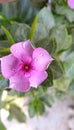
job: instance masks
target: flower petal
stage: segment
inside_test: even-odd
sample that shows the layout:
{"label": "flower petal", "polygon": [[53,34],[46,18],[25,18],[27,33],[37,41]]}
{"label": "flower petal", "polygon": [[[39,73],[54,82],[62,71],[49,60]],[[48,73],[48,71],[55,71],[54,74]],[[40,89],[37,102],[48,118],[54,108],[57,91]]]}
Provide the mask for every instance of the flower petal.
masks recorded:
{"label": "flower petal", "polygon": [[19,63],[18,59],[14,57],[14,56],[10,54],[11,55],[6,56],[2,58],[1,59],[1,71],[4,77],[7,78],[8,78],[15,74],[19,65]]}
{"label": "flower petal", "polygon": [[22,74],[18,73],[16,74],[10,78],[10,88],[11,88],[18,91],[23,92],[28,91],[30,89],[30,85],[29,80]]}
{"label": "flower petal", "polygon": [[46,79],[48,75],[46,71],[36,71],[32,70],[30,73],[31,75],[29,79],[30,83],[30,86],[37,88],[37,86],[38,86]]}
{"label": "flower petal", "polygon": [[28,40],[26,41],[17,43],[17,44],[12,45],[10,49],[12,54],[19,59],[19,58],[22,59],[23,59],[25,55],[29,56],[33,56],[32,55],[34,48],[32,46],[30,41]]}
{"label": "flower petal", "polygon": [[68,0],[68,4],[71,9],[74,9],[74,0]]}
{"label": "flower petal", "polygon": [[45,49],[41,48],[38,48],[34,50],[33,53],[33,60],[32,64],[36,70],[41,70],[42,71],[47,69],[48,65],[52,62],[53,58],[51,56]]}

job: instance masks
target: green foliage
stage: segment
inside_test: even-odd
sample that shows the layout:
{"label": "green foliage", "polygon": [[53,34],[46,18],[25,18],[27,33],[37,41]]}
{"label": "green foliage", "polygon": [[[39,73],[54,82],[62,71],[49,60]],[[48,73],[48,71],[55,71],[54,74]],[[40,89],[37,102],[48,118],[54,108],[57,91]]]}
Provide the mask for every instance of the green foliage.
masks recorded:
{"label": "green foliage", "polygon": [[24,113],[21,109],[20,107],[15,104],[10,104],[10,106],[9,110],[10,114],[8,118],[8,120],[10,116],[15,118],[16,119],[20,122],[26,122],[26,117]]}
{"label": "green foliage", "polygon": [[29,114],[29,115],[31,118],[35,116],[35,114],[39,115],[43,115],[45,111],[45,108],[43,103],[40,99],[36,98],[34,100],[30,101],[28,110]]}
{"label": "green foliage", "polygon": [[14,44],[15,42],[12,37],[8,30],[3,26],[1,26],[2,29],[6,35],[8,39],[10,44]]}
{"label": "green foliage", "polygon": [[69,56],[67,56],[64,62],[64,65],[66,77],[70,78],[74,78],[74,53],[73,51],[70,55],[69,53]]}
{"label": "green foliage", "polygon": [[55,22],[54,17],[51,11],[50,12],[47,8],[43,8],[38,14],[35,19],[32,25],[32,27],[30,33],[30,39],[34,42],[36,42],[43,39],[47,37],[50,30],[54,25],[55,27]]}
{"label": "green foliage", "polygon": [[6,130],[6,128],[2,122],[0,122],[0,129],[2,130]]}
{"label": "green foliage", "polygon": [[29,35],[30,28],[29,25],[28,25],[24,23],[12,22],[10,26],[8,26],[8,29],[15,41],[16,42],[22,41],[28,39]]}
{"label": "green foliage", "polygon": [[47,69],[48,77],[42,84],[42,86],[47,87],[54,85],[53,84],[53,74],[51,68],[50,67]]}
{"label": "green foliage", "polygon": [[69,8],[70,7],[64,6],[58,6],[57,4],[56,9],[56,13],[60,14],[61,15],[66,17],[69,21],[70,22],[74,22],[74,11]]}
{"label": "green foliage", "polygon": [[53,73],[53,78],[56,79],[61,77],[62,75],[63,77],[64,72],[64,68],[62,62],[55,60],[51,63],[50,67]]}
{"label": "green foliage", "polygon": [[67,92],[68,92],[70,96],[74,98],[74,78],[70,83],[68,87]]}
{"label": "green foliage", "polygon": [[[9,111],[9,114],[8,119],[10,120],[14,118],[18,120],[20,122],[24,122],[26,121],[26,117],[24,113],[18,105],[14,102],[15,98],[22,97],[28,97],[27,103],[23,106],[27,105],[28,107],[28,111],[31,118],[35,116],[43,115],[45,111],[45,104],[49,107],[51,107],[55,99],[56,98],[60,99],[67,95],[74,97],[74,10],[73,10],[69,8],[66,0],[52,0],[51,5],[50,3],[51,9],[48,8],[47,0],[19,0],[13,2],[0,4],[0,57],[6,56],[6,55],[10,54],[10,48],[11,44],[29,39],[30,39],[34,47],[42,47],[46,49],[52,56],[54,60],[53,61],[47,69],[48,77],[37,89],[33,88],[28,92],[23,93],[12,90],[9,89],[9,83],[8,79],[4,79],[1,74],[1,67],[0,70],[0,99],[1,99],[3,91],[4,90],[8,91],[7,96],[5,100],[0,102],[1,109],[3,108]],[[1,121],[0,128],[1,130],[5,130],[4,126]],[[0,63],[0,68],[1,66],[1,61]]]}
{"label": "green foliage", "polygon": [[68,32],[65,25],[58,25],[60,26],[55,26],[51,31],[50,35],[50,39],[54,39],[56,43],[57,48],[56,49],[56,53],[62,51],[64,51],[70,47],[72,43],[72,39],[71,35],[68,35]]}
{"label": "green foliage", "polygon": [[0,25],[5,25],[10,23],[10,22],[7,18],[6,16],[1,13],[0,14]]}
{"label": "green foliage", "polygon": [[0,90],[2,90],[9,86],[9,84],[8,79],[3,79],[1,80],[0,81]]}

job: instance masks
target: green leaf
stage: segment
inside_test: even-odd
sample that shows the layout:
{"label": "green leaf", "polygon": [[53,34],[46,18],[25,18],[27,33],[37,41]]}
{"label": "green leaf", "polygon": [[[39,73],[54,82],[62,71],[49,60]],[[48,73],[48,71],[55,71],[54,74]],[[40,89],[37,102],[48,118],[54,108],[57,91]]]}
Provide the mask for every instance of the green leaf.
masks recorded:
{"label": "green leaf", "polygon": [[8,28],[9,32],[11,33],[12,37],[14,37],[15,42],[19,42],[25,40],[27,40],[29,36],[30,27],[26,24],[22,23],[13,22]]}
{"label": "green leaf", "polygon": [[46,95],[40,98],[43,103],[45,103],[45,105],[48,105],[46,106],[51,107],[53,102],[53,98],[49,95],[46,94]]}
{"label": "green leaf", "polygon": [[54,80],[54,88],[56,88],[61,91],[65,91],[63,92],[67,91],[67,89],[69,85],[71,80],[65,77],[61,77],[63,78],[60,78],[56,80]]}
{"label": "green leaf", "polygon": [[47,70],[48,76],[47,78],[41,85],[45,87],[49,87],[53,85],[53,74],[51,69],[50,66]]}
{"label": "green leaf", "polygon": [[31,0],[19,0],[17,3],[17,7],[18,7],[17,11],[17,15],[19,19],[23,22],[25,22],[31,25],[31,24],[39,9],[34,6]]}
{"label": "green leaf", "polygon": [[53,54],[55,52],[56,48],[56,44],[53,39],[53,41],[51,41],[49,36],[47,36],[47,37],[34,43],[35,47],[41,47],[45,49],[51,54]]}
{"label": "green leaf", "polygon": [[37,114],[42,115],[43,115],[45,111],[45,107],[43,102],[40,100],[38,100],[37,103],[36,110]]}
{"label": "green leaf", "polygon": [[34,114],[40,115],[44,114],[45,110],[45,107],[43,103],[40,99],[34,97],[34,98],[30,100],[28,110],[30,117],[32,118],[36,115]]}
{"label": "green leaf", "polygon": [[28,109],[29,115],[32,119],[35,115],[36,113],[36,111],[33,103],[29,103]]}
{"label": "green leaf", "polygon": [[10,48],[4,48],[6,49],[1,49],[0,52],[0,57],[4,56],[10,53]]}
{"label": "green leaf", "polygon": [[3,77],[0,73],[0,80],[4,79],[3,78]]}
{"label": "green leaf", "polygon": [[57,13],[65,16],[69,21],[69,22],[73,22],[74,20],[74,10],[72,10],[66,6],[58,6],[57,4],[56,9],[56,11]]}
{"label": "green leaf", "polygon": [[6,130],[6,128],[2,122],[0,122],[0,129],[2,130]]}
{"label": "green leaf", "polygon": [[10,45],[8,41],[6,40],[0,40],[0,50],[5,49],[10,47]]}
{"label": "green leaf", "polygon": [[9,86],[8,79],[2,79],[4,80],[0,80],[0,90],[4,90],[3,89]]}
{"label": "green leaf", "polygon": [[56,79],[62,77],[64,73],[64,68],[62,62],[55,60],[50,64],[50,69],[52,70],[53,74],[53,79]]}
{"label": "green leaf", "polygon": [[26,117],[24,113],[21,109],[20,107],[15,104],[11,104],[9,110],[10,114],[20,122],[26,122]]}
{"label": "green leaf", "polygon": [[6,17],[6,16],[1,13],[0,14],[0,25],[3,25],[11,23],[10,22]]}
{"label": "green leaf", "polygon": [[72,38],[70,34],[69,36],[66,28],[65,25],[60,25],[59,27],[59,25],[55,27],[51,30],[50,34],[50,38],[51,40],[55,39],[57,48],[56,47],[56,52],[64,51],[69,48],[72,44]]}
{"label": "green leaf", "polygon": [[32,25],[29,36],[30,40],[32,41],[33,36],[35,31],[38,19],[38,16],[36,16],[33,23],[32,24]]}
{"label": "green leaf", "polygon": [[8,118],[7,116],[8,121],[12,121],[13,117],[13,115],[9,114]]}
{"label": "green leaf", "polygon": [[17,12],[16,10],[17,8],[17,2],[13,1],[14,2],[3,2],[1,5],[1,13],[2,11],[3,15],[4,13],[7,18],[11,18],[15,16],[16,16]]}
{"label": "green leaf", "polygon": [[33,4],[37,7],[40,8],[44,7],[47,3],[47,0],[32,0]]}
{"label": "green leaf", "polygon": [[33,23],[30,33],[30,37],[33,42],[36,42],[43,39],[47,37],[50,30],[54,25],[55,27],[55,22],[52,12],[47,9],[48,8],[43,8],[39,13],[35,19],[34,23]]}
{"label": "green leaf", "polygon": [[64,61],[64,63],[65,73],[66,77],[70,78],[74,78],[74,52],[73,52],[69,55],[68,55]]}
{"label": "green leaf", "polygon": [[68,90],[67,90],[69,94],[70,95],[74,97],[74,78],[70,83],[68,87]]}
{"label": "green leaf", "polygon": [[42,23],[46,28],[46,29],[49,34],[50,29],[55,26],[55,22],[54,17],[51,11],[50,11],[45,7],[39,12],[38,17],[38,23]]}
{"label": "green leaf", "polygon": [[2,29],[6,35],[8,39],[10,44],[14,44],[15,42],[12,37],[9,31],[3,26],[1,26]]}

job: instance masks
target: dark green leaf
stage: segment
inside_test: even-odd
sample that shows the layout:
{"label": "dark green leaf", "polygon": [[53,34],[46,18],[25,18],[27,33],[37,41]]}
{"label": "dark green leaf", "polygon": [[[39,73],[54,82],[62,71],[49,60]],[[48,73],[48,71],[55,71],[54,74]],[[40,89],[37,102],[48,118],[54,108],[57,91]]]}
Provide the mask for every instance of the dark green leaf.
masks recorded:
{"label": "dark green leaf", "polygon": [[7,20],[6,16],[1,13],[0,14],[0,25],[10,24],[8,23],[10,23],[8,19]]}
{"label": "dark green leaf", "polygon": [[47,78],[41,85],[45,87],[49,87],[53,85],[53,74],[51,69],[50,66],[47,70],[48,76]]}
{"label": "dark green leaf", "polygon": [[19,0],[17,3],[18,10],[17,11],[17,15],[20,20],[22,20],[22,23],[24,21],[30,24],[31,24],[33,20],[39,9],[38,9],[35,7],[34,6],[31,1],[32,0]]}
{"label": "dark green leaf", "polygon": [[53,73],[53,78],[56,79],[61,77],[62,75],[63,77],[64,71],[63,65],[60,61],[54,60],[50,65],[50,67]]}
{"label": "dark green leaf", "polygon": [[43,39],[47,37],[50,30],[54,25],[55,27],[55,22],[52,12],[47,9],[48,8],[43,8],[39,13],[36,18],[33,24],[35,25],[32,25],[31,32],[30,33],[30,37],[33,42],[36,42]]}
{"label": "dark green leaf", "polygon": [[2,7],[1,11],[4,15],[5,13],[5,15],[7,18],[11,18],[15,16],[16,16],[17,12],[16,10],[17,8],[17,2],[13,1],[14,2],[4,2],[2,3]]}
{"label": "dark green leaf", "polygon": [[10,32],[16,43],[17,42],[22,41],[28,39],[28,35],[29,35],[30,28],[27,24],[14,22],[8,27],[8,29]]}
{"label": "dark green leaf", "polygon": [[53,39],[53,41],[51,41],[49,36],[46,37],[46,38],[38,41],[34,43],[36,47],[40,47],[44,48],[51,54],[53,54],[55,52],[56,48],[56,44]]}
{"label": "dark green leaf", "polygon": [[0,80],[0,90],[2,90],[9,86],[8,79],[2,79],[4,80]]}
{"label": "dark green leaf", "polygon": [[50,34],[50,38],[51,40],[55,39],[57,48],[56,47],[56,52],[64,51],[65,50],[69,48],[72,44],[72,38],[70,34],[69,36],[66,28],[64,25],[60,25],[62,26],[57,26],[52,29]]}

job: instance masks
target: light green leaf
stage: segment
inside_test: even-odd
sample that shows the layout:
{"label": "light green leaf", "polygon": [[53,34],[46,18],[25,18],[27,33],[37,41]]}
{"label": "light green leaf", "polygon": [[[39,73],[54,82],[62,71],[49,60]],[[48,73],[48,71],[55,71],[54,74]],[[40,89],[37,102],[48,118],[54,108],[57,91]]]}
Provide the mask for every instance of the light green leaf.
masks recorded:
{"label": "light green leaf", "polygon": [[35,107],[33,103],[29,103],[28,109],[29,115],[32,119],[35,115],[36,113]]}
{"label": "light green leaf", "polygon": [[6,130],[6,128],[2,122],[0,122],[0,129],[2,130]]}
{"label": "light green leaf", "polygon": [[60,78],[56,80],[54,80],[54,86],[52,87],[56,88],[61,91],[67,91],[67,89],[71,80],[67,79],[69,78],[63,77],[61,78]]}
{"label": "light green leaf", "polygon": [[20,122],[26,122],[26,117],[24,113],[21,109],[20,107],[15,104],[11,104],[9,110],[10,114]]}
{"label": "light green leaf", "polygon": [[54,17],[51,11],[50,12],[47,8],[43,8],[38,14],[36,18],[35,19],[30,32],[30,37],[33,42],[36,42],[43,39],[47,37],[49,32],[51,28],[55,26],[55,22]]}
{"label": "light green leaf", "polygon": [[69,55],[68,55],[64,61],[64,63],[65,73],[66,77],[70,78],[74,78],[74,52],[73,52]]}
{"label": "light green leaf", "polygon": [[0,52],[0,57],[4,56],[8,54],[9,54],[10,50],[10,48],[3,48],[5,49],[1,49]]}
{"label": "light green leaf", "polygon": [[60,25],[62,26],[57,26],[52,29],[50,34],[50,38],[51,40],[55,39],[57,47],[56,50],[56,52],[64,51],[69,48],[72,44],[72,38],[70,34],[69,36],[66,28],[65,25]]}
{"label": "light green leaf", "polygon": [[3,25],[11,23],[10,22],[6,17],[6,16],[1,13],[0,14],[0,25]]}
{"label": "light green leaf", "polygon": [[36,110],[37,114],[42,115],[43,115],[45,111],[45,107],[43,102],[40,100],[39,99],[37,103]]}
{"label": "light green leaf", "polygon": [[67,90],[69,94],[70,95],[74,97],[74,78],[70,83],[68,87],[68,90]]}
{"label": "light green leaf", "polygon": [[69,21],[69,22],[73,22],[74,20],[74,10],[72,10],[66,6],[58,6],[57,4],[56,9],[57,13],[65,16]]}
{"label": "light green leaf", "polygon": [[1,26],[2,29],[6,35],[8,39],[10,44],[14,44],[15,42],[12,37],[9,31],[3,26]]}

